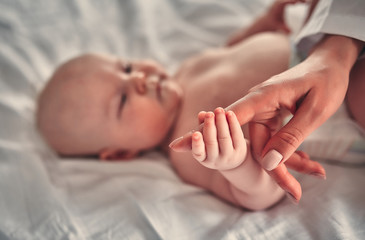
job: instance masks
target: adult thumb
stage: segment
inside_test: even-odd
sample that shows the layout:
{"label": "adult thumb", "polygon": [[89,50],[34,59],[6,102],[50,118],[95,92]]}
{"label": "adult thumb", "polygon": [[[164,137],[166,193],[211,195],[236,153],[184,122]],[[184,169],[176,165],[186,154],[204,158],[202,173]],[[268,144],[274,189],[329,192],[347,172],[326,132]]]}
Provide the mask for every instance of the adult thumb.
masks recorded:
{"label": "adult thumb", "polygon": [[303,133],[297,128],[285,126],[276,133],[276,134],[272,136],[265,146],[262,153],[262,158],[261,162],[263,167],[267,170],[270,171],[274,169],[281,163],[286,161],[296,150],[303,141],[304,140]]}
{"label": "adult thumb", "polygon": [[269,171],[276,168],[279,164],[286,161],[296,151],[299,146],[311,132],[322,124],[325,120],[314,107],[310,108],[313,106],[312,102],[307,99],[305,99],[303,103],[295,113],[291,120],[276,133],[274,134],[266,144],[262,152],[261,159],[262,166]]}

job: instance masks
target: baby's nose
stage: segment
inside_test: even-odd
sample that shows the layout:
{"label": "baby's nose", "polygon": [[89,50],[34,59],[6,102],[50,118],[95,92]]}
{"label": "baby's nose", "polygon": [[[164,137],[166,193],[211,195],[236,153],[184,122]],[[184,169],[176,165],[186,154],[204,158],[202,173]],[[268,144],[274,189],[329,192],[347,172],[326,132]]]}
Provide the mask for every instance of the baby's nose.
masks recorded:
{"label": "baby's nose", "polygon": [[143,94],[146,92],[146,77],[144,73],[142,72],[133,72],[131,75],[131,79],[138,93]]}

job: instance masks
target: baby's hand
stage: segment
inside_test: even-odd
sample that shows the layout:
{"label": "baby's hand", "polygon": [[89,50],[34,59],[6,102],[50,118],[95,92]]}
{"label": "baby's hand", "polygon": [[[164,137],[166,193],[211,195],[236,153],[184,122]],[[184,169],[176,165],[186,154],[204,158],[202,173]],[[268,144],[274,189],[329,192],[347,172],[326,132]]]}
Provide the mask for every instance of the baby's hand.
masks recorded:
{"label": "baby's hand", "polygon": [[246,157],[247,151],[247,145],[240,125],[235,114],[231,111],[225,112],[224,108],[218,108],[213,112],[200,112],[198,116],[200,123],[204,123],[202,133],[198,130],[192,134],[192,156],[205,167],[218,170],[227,170],[235,168],[242,164]]}

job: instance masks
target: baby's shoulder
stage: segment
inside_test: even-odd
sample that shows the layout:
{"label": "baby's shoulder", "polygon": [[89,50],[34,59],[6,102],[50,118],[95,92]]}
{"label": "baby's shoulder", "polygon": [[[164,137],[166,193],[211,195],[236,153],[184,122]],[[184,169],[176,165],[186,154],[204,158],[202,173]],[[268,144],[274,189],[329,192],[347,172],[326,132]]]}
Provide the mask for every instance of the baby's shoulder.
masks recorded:
{"label": "baby's shoulder", "polygon": [[202,75],[206,75],[213,71],[217,71],[217,69],[221,69],[221,67],[226,60],[225,54],[225,50],[217,48],[218,49],[212,49],[206,50],[200,53],[189,58],[183,62],[177,72],[177,77],[183,77],[185,82],[185,79],[189,79],[201,77]]}

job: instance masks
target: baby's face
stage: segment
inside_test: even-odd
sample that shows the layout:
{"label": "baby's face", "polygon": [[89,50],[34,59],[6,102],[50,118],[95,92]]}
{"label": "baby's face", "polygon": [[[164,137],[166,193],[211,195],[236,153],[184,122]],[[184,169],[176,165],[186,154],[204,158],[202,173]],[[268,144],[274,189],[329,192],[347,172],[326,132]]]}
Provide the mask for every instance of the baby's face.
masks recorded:
{"label": "baby's face", "polygon": [[[51,81],[59,82],[49,87],[56,94],[47,94],[51,97],[40,97],[40,106],[51,104],[56,101],[49,114],[53,115],[52,122],[56,125],[65,125],[60,128],[67,128],[63,137],[60,129],[54,135],[47,133],[47,129],[42,131],[42,121],[39,121],[41,130],[51,143],[59,152],[69,154],[89,154],[100,153],[104,158],[115,157],[115,152],[121,153],[125,156],[130,156],[142,150],[148,149],[157,145],[164,139],[172,125],[179,108],[181,96],[181,89],[176,82],[169,80],[161,66],[150,61],[143,61],[127,62],[111,56],[88,55],[76,61],[73,66],[61,69],[56,73]],[[64,80],[61,76],[68,76],[73,79]],[[41,106],[39,116],[43,115]],[[52,98],[58,98],[58,100],[53,102]],[[57,119],[53,116],[58,114]]]}

